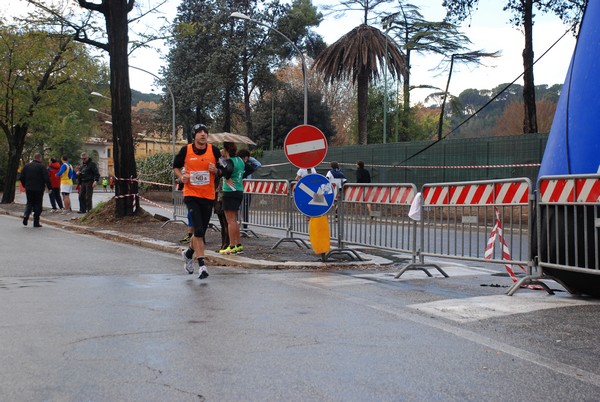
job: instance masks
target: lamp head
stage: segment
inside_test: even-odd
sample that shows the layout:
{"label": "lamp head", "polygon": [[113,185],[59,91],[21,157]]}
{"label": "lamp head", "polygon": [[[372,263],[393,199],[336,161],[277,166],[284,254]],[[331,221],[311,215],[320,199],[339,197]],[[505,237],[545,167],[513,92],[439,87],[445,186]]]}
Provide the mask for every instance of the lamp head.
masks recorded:
{"label": "lamp head", "polygon": [[250,17],[242,13],[238,12],[234,12],[229,16],[232,18],[236,18],[250,20]]}

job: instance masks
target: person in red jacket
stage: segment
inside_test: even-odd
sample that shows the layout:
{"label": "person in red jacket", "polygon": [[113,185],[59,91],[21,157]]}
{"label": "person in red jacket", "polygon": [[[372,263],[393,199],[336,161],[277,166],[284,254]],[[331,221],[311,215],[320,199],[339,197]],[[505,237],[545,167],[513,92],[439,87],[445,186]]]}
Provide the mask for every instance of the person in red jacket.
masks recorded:
{"label": "person in red jacket", "polygon": [[48,171],[50,179],[52,189],[49,193],[49,197],[52,208],[52,212],[64,211],[63,201],[60,194],[61,178],[55,174],[59,172],[61,165],[55,158],[51,158],[48,167]]}

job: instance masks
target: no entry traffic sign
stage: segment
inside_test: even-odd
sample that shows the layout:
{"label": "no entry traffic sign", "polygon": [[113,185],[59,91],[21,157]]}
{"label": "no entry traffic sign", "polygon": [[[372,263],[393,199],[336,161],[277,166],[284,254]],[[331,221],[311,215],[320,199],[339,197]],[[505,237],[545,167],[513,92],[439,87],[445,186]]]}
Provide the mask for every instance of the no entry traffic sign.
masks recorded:
{"label": "no entry traffic sign", "polygon": [[294,202],[298,210],[309,217],[318,217],[327,213],[333,204],[334,200],[334,190],[333,186],[325,176],[318,174],[309,174],[298,181],[293,191],[293,196]]}
{"label": "no entry traffic sign", "polygon": [[325,158],[327,151],[327,142],[324,134],[317,127],[310,125],[301,125],[294,128],[289,132],[284,141],[284,149],[286,156],[290,162],[297,167],[307,169],[318,166]]}

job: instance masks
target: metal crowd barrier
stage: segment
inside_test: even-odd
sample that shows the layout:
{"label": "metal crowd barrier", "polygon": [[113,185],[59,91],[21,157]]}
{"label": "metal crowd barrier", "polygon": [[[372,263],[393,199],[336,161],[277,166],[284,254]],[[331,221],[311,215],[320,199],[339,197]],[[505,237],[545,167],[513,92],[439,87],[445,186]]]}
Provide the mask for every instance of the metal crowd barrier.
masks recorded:
{"label": "metal crowd barrier", "polygon": [[413,255],[412,263],[416,261],[415,247],[416,239],[415,222],[408,218],[409,209],[417,192],[415,184],[344,184],[343,189],[343,197],[340,197],[340,205],[341,213],[344,218],[337,221],[338,234],[338,249],[344,249],[346,244],[361,245],[389,250],[409,253]]}
{"label": "metal crowd barrier", "polygon": [[[512,287],[508,294],[514,293],[518,288],[539,278],[549,277],[560,283],[571,293],[578,293],[578,289],[589,289],[597,293],[597,289],[592,289],[593,283],[587,275],[591,275],[597,278],[600,273],[600,251],[599,247],[600,231],[600,175],[591,175],[545,176],[538,180],[538,197],[536,206],[537,220],[537,266],[539,270],[536,275],[523,278]],[[561,279],[567,279],[576,286],[575,290]]]}
{"label": "metal crowd barrier", "polygon": [[161,228],[167,224],[171,222],[181,222],[187,225],[187,208],[183,201],[183,191],[175,189],[172,191],[173,207],[173,217],[164,223]]}
{"label": "metal crowd barrier", "polygon": [[[248,225],[285,231],[286,235],[277,242],[273,249],[283,242],[294,242],[309,248],[308,244],[302,239],[293,237],[291,221],[292,212],[295,208],[291,203],[291,190],[290,182],[286,180],[270,180],[246,179],[244,182],[244,196],[243,205],[245,209],[241,214],[242,226]],[[247,231],[250,229],[243,229]]]}
{"label": "metal crowd barrier", "polygon": [[[526,272],[531,274],[531,263],[529,241],[532,226],[531,215],[532,203],[531,182],[526,178],[519,179],[427,184],[422,187],[423,204],[422,218],[418,228],[420,243],[418,253],[419,261],[403,268],[395,277],[399,278],[406,270],[422,270],[429,276],[426,266],[437,269],[444,277],[448,276],[436,263],[425,263],[424,256],[432,256],[504,264],[509,272],[512,265],[527,266]],[[501,243],[499,247],[494,247],[497,237]]]}
{"label": "metal crowd barrier", "polygon": [[[526,178],[499,180],[431,184],[423,185],[421,192],[423,198],[421,219],[418,223],[407,218],[410,206],[418,193],[414,184],[346,184],[336,196],[335,205],[329,210],[330,238],[338,244],[323,260],[336,253],[344,253],[360,260],[360,256],[346,246],[357,245],[402,252],[412,255],[412,262],[397,273],[397,279],[407,270],[420,270],[431,276],[426,267],[435,268],[444,276],[449,276],[435,263],[425,261],[426,256],[504,264],[515,284],[506,293],[511,295],[523,286],[533,287],[534,282],[552,294],[550,289],[537,279],[548,277],[559,282],[573,293],[561,280],[561,274],[576,273],[600,276],[600,174],[593,175],[541,177],[538,183],[538,197],[535,203],[531,182]],[[242,225],[269,228],[286,232],[273,248],[285,241],[310,248],[306,241],[294,235],[308,235],[308,218],[297,210],[293,200],[293,182],[285,180],[270,180],[246,179],[244,183],[244,199],[240,220]],[[183,201],[182,191],[173,190],[173,218],[166,223],[174,221],[186,222],[187,209]],[[512,269],[516,264],[527,274],[518,280]],[[243,228],[249,234],[251,229]]]}

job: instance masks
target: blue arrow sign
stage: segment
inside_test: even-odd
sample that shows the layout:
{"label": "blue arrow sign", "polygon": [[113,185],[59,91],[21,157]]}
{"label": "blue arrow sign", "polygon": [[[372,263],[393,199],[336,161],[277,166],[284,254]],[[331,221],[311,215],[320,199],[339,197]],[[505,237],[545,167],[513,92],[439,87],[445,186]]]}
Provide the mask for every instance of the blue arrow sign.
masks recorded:
{"label": "blue arrow sign", "polygon": [[300,212],[310,217],[318,217],[327,213],[333,204],[335,196],[333,186],[325,176],[318,174],[309,174],[297,182],[293,192],[295,205]]}

